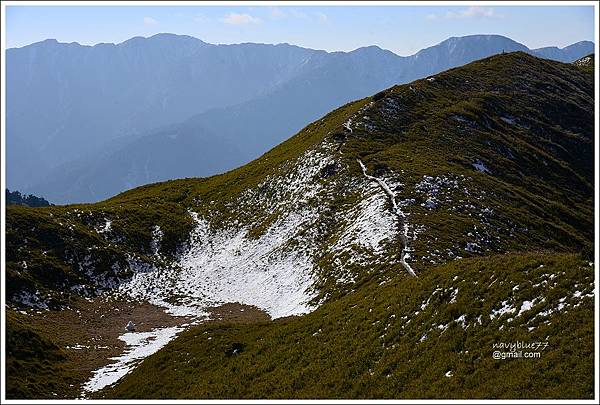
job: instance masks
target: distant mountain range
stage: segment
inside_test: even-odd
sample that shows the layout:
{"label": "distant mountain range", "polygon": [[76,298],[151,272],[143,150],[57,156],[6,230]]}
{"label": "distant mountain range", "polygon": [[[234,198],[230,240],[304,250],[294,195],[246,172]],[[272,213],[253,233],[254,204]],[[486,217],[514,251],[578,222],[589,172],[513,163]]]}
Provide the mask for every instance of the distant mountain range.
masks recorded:
{"label": "distant mountain range", "polygon": [[570,62],[593,52],[593,42],[583,41],[561,49],[554,47],[531,49],[506,37],[495,35],[454,37],[405,58],[372,45],[349,52],[328,52],[303,48],[287,44],[272,45],[256,44],[215,45],[187,36],[161,34],[146,38],[136,37],[122,43],[85,46],[48,40],[20,48],[8,49],[6,55],[7,83],[7,186],[45,197],[55,203],[92,202],[142,184],[174,178],[205,176],[229,170],[255,158],[332,109],[396,84],[401,84],[502,52],[523,51],[544,58]]}

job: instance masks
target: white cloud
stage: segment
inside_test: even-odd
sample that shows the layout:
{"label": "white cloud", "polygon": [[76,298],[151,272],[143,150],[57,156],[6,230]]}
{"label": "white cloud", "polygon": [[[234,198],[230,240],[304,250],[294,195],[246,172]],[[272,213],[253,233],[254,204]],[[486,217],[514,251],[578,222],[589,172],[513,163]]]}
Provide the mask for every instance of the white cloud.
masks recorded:
{"label": "white cloud", "polygon": [[471,6],[467,8],[458,12],[448,12],[447,15],[448,18],[466,18],[487,17],[492,17],[496,16],[493,8],[489,7]]}
{"label": "white cloud", "polygon": [[158,21],[151,17],[146,16],[146,17],[143,18],[143,21],[145,25],[150,25],[150,26],[154,25],[158,25]]}
{"label": "white cloud", "polygon": [[448,11],[445,15],[441,16],[434,14],[428,14],[425,18],[426,20],[431,21],[437,20],[441,18],[446,19],[456,19],[479,18],[486,18],[501,17],[501,15],[497,14],[494,8],[490,7],[474,6],[469,7],[458,11]]}
{"label": "white cloud", "polygon": [[269,8],[269,13],[268,17],[272,20],[295,19],[303,20],[307,21],[312,22],[316,21],[320,23],[327,23],[329,20],[328,16],[322,12],[307,13],[299,10],[295,8],[283,7],[278,7],[274,6]]}
{"label": "white cloud", "polygon": [[259,18],[251,16],[252,15],[246,14],[230,13],[223,18],[223,22],[227,24],[234,25],[241,25],[258,24],[262,21]]}

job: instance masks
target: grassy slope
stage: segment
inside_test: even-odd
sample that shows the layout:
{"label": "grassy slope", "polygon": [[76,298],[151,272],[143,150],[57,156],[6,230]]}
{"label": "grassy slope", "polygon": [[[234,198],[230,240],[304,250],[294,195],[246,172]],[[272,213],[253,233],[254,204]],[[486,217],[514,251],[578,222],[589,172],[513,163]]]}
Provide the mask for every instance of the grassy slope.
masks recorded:
{"label": "grassy slope", "polygon": [[[467,235],[480,222],[467,210],[452,210],[451,205],[431,212],[419,205],[423,197],[408,193],[423,175],[464,175],[468,186],[476,196],[455,195],[453,199],[493,208],[497,215],[489,220],[500,242],[481,253],[546,249],[565,252],[585,250],[590,255],[593,236],[593,77],[592,71],[516,53],[496,56],[436,76],[434,81],[423,80],[390,89],[367,112],[376,130],[355,132],[341,147],[349,167],[355,176],[362,176],[354,159],[360,157],[373,173],[401,173],[406,187],[398,191],[400,198],[417,198],[417,203],[410,208],[411,222],[424,225],[431,231],[420,236],[414,244],[416,258],[425,257],[431,248],[451,249],[468,241]],[[230,207],[244,190],[257,185],[268,175],[315,144],[340,132],[342,123],[373,99],[369,98],[346,105],[304,128],[300,133],[249,164],[225,174],[205,179],[182,179],[140,187],[96,204],[41,208],[7,207],[7,297],[25,287],[49,296],[51,305],[70,301],[65,291],[70,285],[89,282],[77,265],[91,249],[99,259],[94,270],[98,275],[109,271],[114,262],[124,263],[126,254],[132,252],[143,258],[150,253],[151,227],[158,224],[165,233],[162,249],[166,257],[172,256],[193,226],[186,209],[206,211],[215,225],[232,219]],[[238,332],[252,341],[258,332],[275,334],[268,347],[281,347],[280,356],[290,356],[289,349],[275,342],[285,342],[296,326],[315,322],[321,316],[339,326],[346,314],[334,299],[318,311],[304,318],[241,328]],[[360,296],[379,296],[373,273],[392,278],[400,268],[355,269],[362,274],[349,297],[334,291],[335,286],[327,284],[331,297],[357,301]],[[364,382],[348,388],[353,395],[374,396],[427,396],[425,380],[419,380],[414,387],[391,387],[378,381],[375,385]],[[323,381],[322,395],[340,395],[339,385],[350,384],[346,368],[315,375],[333,376]],[[591,311],[583,306],[556,321],[567,328],[570,317],[577,312],[583,340],[590,339]],[[551,379],[554,388],[579,397],[587,395],[587,387],[566,389],[561,379]],[[265,396],[258,384],[253,393],[239,386],[224,396]],[[424,260],[419,268],[427,277],[454,268],[425,265]],[[362,359],[362,350],[347,340],[347,351],[336,354]],[[403,108],[390,116],[383,111],[386,100],[395,99]],[[505,267],[502,259],[489,259],[487,267],[502,276]],[[494,175],[476,172],[470,164],[480,158]],[[108,239],[93,230],[104,225],[106,217],[113,221]],[[244,222],[261,213],[238,209],[236,219]],[[479,394],[501,397],[496,388],[479,386]],[[48,380],[46,374],[38,373],[27,376],[41,383]],[[305,387],[294,392],[307,396],[320,396]],[[499,117],[517,117],[517,125],[508,124]],[[9,332],[27,325],[9,322]],[[418,280],[401,280],[416,289]],[[494,329],[482,329],[482,334],[493,335]],[[455,395],[470,396],[469,392],[454,391]],[[389,290],[381,299],[394,299]],[[355,333],[345,337],[359,343]],[[326,256],[319,267],[327,269]],[[557,396],[547,386],[546,395]],[[320,350],[308,356],[325,355]],[[126,280],[127,271],[117,276]],[[455,255],[469,256],[463,250]],[[339,201],[340,206],[353,201]],[[316,350],[313,344],[304,348]],[[121,390],[118,395],[130,395]]]}
{"label": "grassy slope", "polygon": [[[153,225],[159,225],[164,233],[161,251],[168,258],[176,254],[178,246],[186,240],[194,224],[187,212],[190,207],[197,211],[210,210],[209,220],[216,224],[222,224],[232,219],[229,206],[243,191],[258,184],[281,165],[297,157],[310,147],[322,141],[325,135],[341,125],[344,120],[367,101],[361,100],[347,105],[329,114],[322,119],[309,125],[298,134],[249,164],[221,175],[203,179],[180,179],[139,187],[102,202],[94,204],[83,204],[32,209],[19,206],[8,206],[6,231],[7,249],[7,294],[9,298],[22,289],[38,290],[55,308],[68,301],[68,296],[56,292],[76,284],[86,284],[90,281],[77,266],[90,251],[99,259],[93,270],[95,274],[111,273],[112,263],[125,263],[127,252],[134,252],[138,257],[148,260]],[[243,223],[249,221],[249,216],[258,215],[250,211],[237,211],[236,219]],[[111,231],[100,236],[96,230],[103,227],[106,219],[112,220]],[[124,273],[115,275],[122,280],[131,274]],[[212,204],[198,204],[209,200]]]}
{"label": "grassy slope", "polygon": [[61,398],[67,396],[76,396],[78,392],[70,387],[77,387],[82,379],[82,374],[72,369],[74,364],[69,364],[67,354],[53,342],[47,332],[33,328],[27,323],[27,317],[9,309],[6,315],[6,376],[6,397],[11,398]]}
{"label": "grassy slope", "polygon": [[[305,317],[243,327],[197,328],[173,342],[105,395],[109,397],[210,398],[370,398],[470,398],[590,398],[593,394],[593,306],[591,297],[578,307],[565,309],[545,324],[528,319],[536,313],[559,305],[563,296],[574,306],[573,290],[585,285],[589,294],[594,270],[576,256],[545,253],[497,256],[458,261],[423,272],[419,279],[407,278],[385,268],[357,287],[355,292],[327,304]],[[593,137],[593,83],[591,76],[572,67],[517,54],[490,58],[437,76],[433,82],[423,80],[389,90],[379,104],[394,97],[406,108],[392,120],[384,120],[376,104],[369,122],[382,130],[354,134],[342,148],[349,161],[359,156],[378,173],[401,173],[408,184],[426,175],[453,173],[471,176],[477,188],[494,192],[492,199],[501,215],[497,225],[509,218],[522,227],[504,235],[504,250],[545,248],[589,251],[593,233]],[[442,246],[447,238],[463,237],[473,222],[468,213],[428,212],[415,208],[411,220],[438,230],[438,239],[421,242]],[[499,341],[544,340],[547,336],[550,345],[540,360],[492,360],[492,344]],[[524,300],[547,295],[545,303],[508,324],[509,315],[489,321],[488,313],[514,294],[517,313]],[[541,274],[558,274],[560,282],[550,289],[534,285]],[[475,159],[483,160],[495,176],[473,172],[471,165]],[[417,316],[413,316],[437,287],[445,292]],[[436,328],[422,344],[418,340],[434,325],[450,325],[441,339]],[[232,358],[226,354],[235,342],[246,346],[244,352]],[[449,304],[448,290],[457,286],[460,291],[455,304]],[[465,330],[454,321],[464,313],[471,328]],[[451,122],[456,115],[471,121],[467,128]],[[500,117],[518,117],[519,127],[504,122]],[[474,325],[474,318],[483,314],[483,325]],[[443,374],[452,369],[455,376],[447,379]],[[506,158],[506,148],[510,148],[513,158]],[[380,277],[392,279],[382,286]],[[497,288],[489,288],[495,278]],[[538,326],[530,333],[527,327]]]}
{"label": "grassy slope", "polygon": [[[460,260],[432,269],[417,279],[402,275],[374,277],[354,293],[324,305],[309,315],[250,325],[200,326],[183,334],[159,352],[145,360],[142,365],[115,387],[104,392],[103,397],[111,398],[591,398],[593,394],[593,298],[573,298],[573,291],[578,289],[590,293],[593,288],[594,269],[576,255],[539,253],[505,255]],[[492,343],[522,340],[526,342],[546,341],[550,342],[539,359],[493,360]],[[490,321],[489,314],[508,299],[519,311],[522,301],[544,296],[545,302],[509,322],[517,313],[503,315]],[[559,305],[561,297],[566,306],[558,316],[532,318],[535,313]],[[236,357],[228,354],[235,344],[244,348]],[[466,314],[467,330],[456,320]],[[557,276],[547,284],[534,286],[552,275]],[[444,332],[435,325],[449,325]],[[481,326],[475,319],[483,313]],[[452,303],[452,290],[459,289]],[[454,374],[449,379],[444,376],[449,370]],[[419,342],[425,332],[429,338]],[[527,326],[537,327],[529,333]],[[422,310],[430,296],[430,304]]]}
{"label": "grassy slope", "polygon": [[595,60],[595,56],[593,53],[579,59],[572,63],[581,69],[588,72],[593,73],[594,73]]}
{"label": "grassy slope", "polygon": [[[502,228],[505,233],[496,247],[510,250],[540,247],[559,250],[584,247],[593,239],[593,125],[593,76],[572,66],[540,60],[517,52],[509,57],[499,55],[439,74],[433,81],[420,80],[406,86],[396,86],[372,111],[369,122],[382,129],[350,141],[346,146],[349,153],[360,156],[370,167],[401,174],[406,190],[425,175],[433,176],[447,174],[464,175],[472,179],[464,186],[475,189],[475,195],[461,197],[476,205],[475,197],[481,189],[488,195],[482,201],[498,213],[494,225]],[[416,207],[410,221],[443,231],[438,236],[448,236],[449,240],[420,240],[425,245],[435,243],[440,248],[454,243],[478,223],[468,212],[430,211]],[[385,100],[395,100],[401,107],[394,115],[385,116]],[[493,174],[484,174],[473,170],[472,163],[480,160]],[[501,118],[515,118],[516,124],[508,124]],[[514,228],[528,228],[527,232],[520,232]]]}
{"label": "grassy slope", "polygon": [[[481,224],[476,211],[459,207],[471,204],[480,211],[486,207],[494,211],[484,235],[490,242],[481,249],[485,253],[542,248],[564,251],[588,249],[593,238],[593,74],[576,66],[538,59],[522,53],[495,56],[437,75],[434,81],[422,80],[390,89],[365,113],[374,129],[368,131],[357,129],[342,146],[343,158],[355,177],[362,176],[355,158],[360,157],[372,171],[397,174],[405,185],[398,193],[398,198],[415,198],[417,203],[408,208],[413,224],[424,225],[428,231],[414,243],[414,257],[425,262],[417,267],[423,270],[431,245],[452,255],[469,256],[464,247],[469,240],[466,235]],[[341,124],[372,99],[368,98],[347,105],[310,124],[298,134],[249,164],[224,174],[204,179],[184,179],[143,186],[96,204],[33,209],[13,206],[7,208],[7,281],[9,298],[25,286],[49,295],[57,304],[68,299],[54,293],[72,285],[90,283],[77,264],[92,251],[97,259],[93,272],[124,280],[130,275],[126,270],[116,275],[111,274],[112,263],[124,263],[128,252],[148,261],[152,227],[159,224],[165,234],[162,245],[163,253],[171,257],[186,239],[193,224],[187,212],[190,208],[199,211],[218,227],[235,219],[244,224],[262,217],[256,207],[236,210],[241,192],[255,186],[313,145],[340,132]],[[414,185],[425,176],[448,175],[465,176],[460,189],[470,189],[470,195],[454,193],[452,203],[433,212],[420,206],[425,197],[414,193]],[[105,217],[113,221],[109,237],[99,235],[94,229],[104,226]],[[471,165],[476,161],[484,162],[493,174],[478,173]],[[341,198],[327,212],[356,202],[350,196]],[[386,109],[389,101],[401,106],[390,114]],[[503,118],[516,118],[516,124],[506,123]]]}

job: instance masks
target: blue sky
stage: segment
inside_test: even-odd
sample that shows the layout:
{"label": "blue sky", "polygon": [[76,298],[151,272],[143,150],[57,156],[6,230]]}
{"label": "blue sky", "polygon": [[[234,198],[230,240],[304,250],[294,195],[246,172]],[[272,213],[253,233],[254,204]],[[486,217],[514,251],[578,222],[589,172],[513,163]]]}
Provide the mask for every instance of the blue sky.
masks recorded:
{"label": "blue sky", "polygon": [[191,35],[210,43],[238,43],[245,42],[278,43],[284,42],[317,49],[349,51],[362,46],[377,45],[401,55],[413,54],[420,49],[440,42],[449,37],[476,34],[498,34],[507,36],[532,48],[554,45],[562,47],[581,40],[594,40],[594,10],[592,6],[349,6],[101,6],[10,6],[6,6],[6,47],[17,47],[50,38],[65,42],[77,42],[88,45],[104,42],[118,43],[135,36],[148,36],[163,32]]}

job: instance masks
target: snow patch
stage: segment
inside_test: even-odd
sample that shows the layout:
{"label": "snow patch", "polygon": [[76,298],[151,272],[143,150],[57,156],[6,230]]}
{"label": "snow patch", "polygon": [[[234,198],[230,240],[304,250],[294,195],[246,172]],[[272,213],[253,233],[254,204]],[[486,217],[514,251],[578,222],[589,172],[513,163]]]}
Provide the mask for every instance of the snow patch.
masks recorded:
{"label": "snow patch", "polygon": [[477,170],[482,173],[486,173],[491,174],[491,172],[485,165],[482,161],[478,160],[476,162],[472,163],[472,166]]}
{"label": "snow patch", "polygon": [[152,238],[150,243],[150,247],[153,254],[157,255],[161,247],[162,239],[164,235],[163,231],[161,230],[160,226],[157,225],[152,228]]}
{"label": "snow patch", "polygon": [[83,387],[84,393],[89,393],[97,391],[116,382],[131,371],[143,359],[158,351],[174,338],[184,328],[176,327],[171,327],[167,328],[160,328],[147,332],[128,332],[118,337],[126,343],[124,354],[110,359],[116,361],[94,372],[91,379],[86,382]]}
{"label": "snow patch", "polygon": [[101,234],[106,233],[111,231],[112,227],[112,221],[106,218],[105,217],[105,222],[103,226],[102,227],[97,229],[97,233]]}
{"label": "snow patch", "polygon": [[40,292],[36,290],[34,294],[26,290],[21,290],[18,295],[13,298],[14,301],[26,306],[33,308],[48,310],[48,302],[42,297]]}
{"label": "snow patch", "polygon": [[516,123],[516,121],[514,117],[500,117],[501,120],[506,123],[510,125],[515,125]]}
{"label": "snow patch", "polygon": [[378,178],[367,174],[367,169],[360,159],[357,159],[364,176],[369,180],[377,182],[382,189],[387,194],[392,205],[393,211],[400,221],[401,228],[402,248],[400,258],[400,262],[409,274],[416,277],[416,274],[410,265],[405,260],[410,257],[408,250],[408,236],[409,226],[407,216],[400,208],[397,204],[395,198],[395,194],[382,178]]}
{"label": "snow patch", "polygon": [[480,251],[480,246],[476,243],[468,242],[465,247],[465,251],[469,252],[470,253],[476,253]]}
{"label": "snow patch", "polygon": [[490,319],[494,319],[496,317],[501,316],[505,314],[512,313],[513,313],[517,310],[515,308],[508,304],[508,300],[507,302],[506,300],[501,303],[502,307],[496,310],[492,310],[490,314]]}
{"label": "snow patch", "polygon": [[343,127],[350,133],[354,132],[353,131],[351,127],[352,121],[352,119],[351,118],[344,122]]}
{"label": "snow patch", "polygon": [[538,303],[544,302],[546,300],[543,298],[538,297],[531,301],[527,300],[523,301],[523,302],[519,311],[516,317],[518,317],[524,313],[525,312],[530,310]]}
{"label": "snow patch", "polygon": [[464,330],[467,326],[466,321],[466,315],[464,314],[458,318],[454,320],[456,323],[460,324],[463,328]]}
{"label": "snow patch", "polygon": [[189,247],[183,254],[177,266],[159,271],[137,272],[129,283],[124,286],[132,296],[145,299],[157,305],[166,306],[171,313],[181,315],[185,314],[204,315],[202,308],[214,306],[229,302],[237,302],[248,305],[254,305],[266,311],[272,318],[308,313],[314,308],[307,303],[315,296],[309,291],[314,282],[312,261],[305,249],[293,249],[285,245],[308,223],[315,213],[304,212],[291,214],[279,220],[260,237],[256,239],[248,237],[248,228],[216,230],[211,229],[208,222],[195,213],[191,213],[196,225],[190,239]]}
{"label": "snow patch", "polygon": [[434,199],[430,198],[429,198],[425,201],[424,206],[429,209],[433,209],[437,207],[437,203]]}
{"label": "snow patch", "polygon": [[395,216],[386,209],[386,199],[379,193],[370,190],[372,194],[363,199],[359,204],[354,216],[350,218],[350,224],[344,230],[342,234],[335,244],[331,248],[332,251],[346,251],[351,250],[351,245],[356,244],[369,250],[372,254],[377,255],[383,253],[383,245],[385,241],[393,240],[397,233]]}

